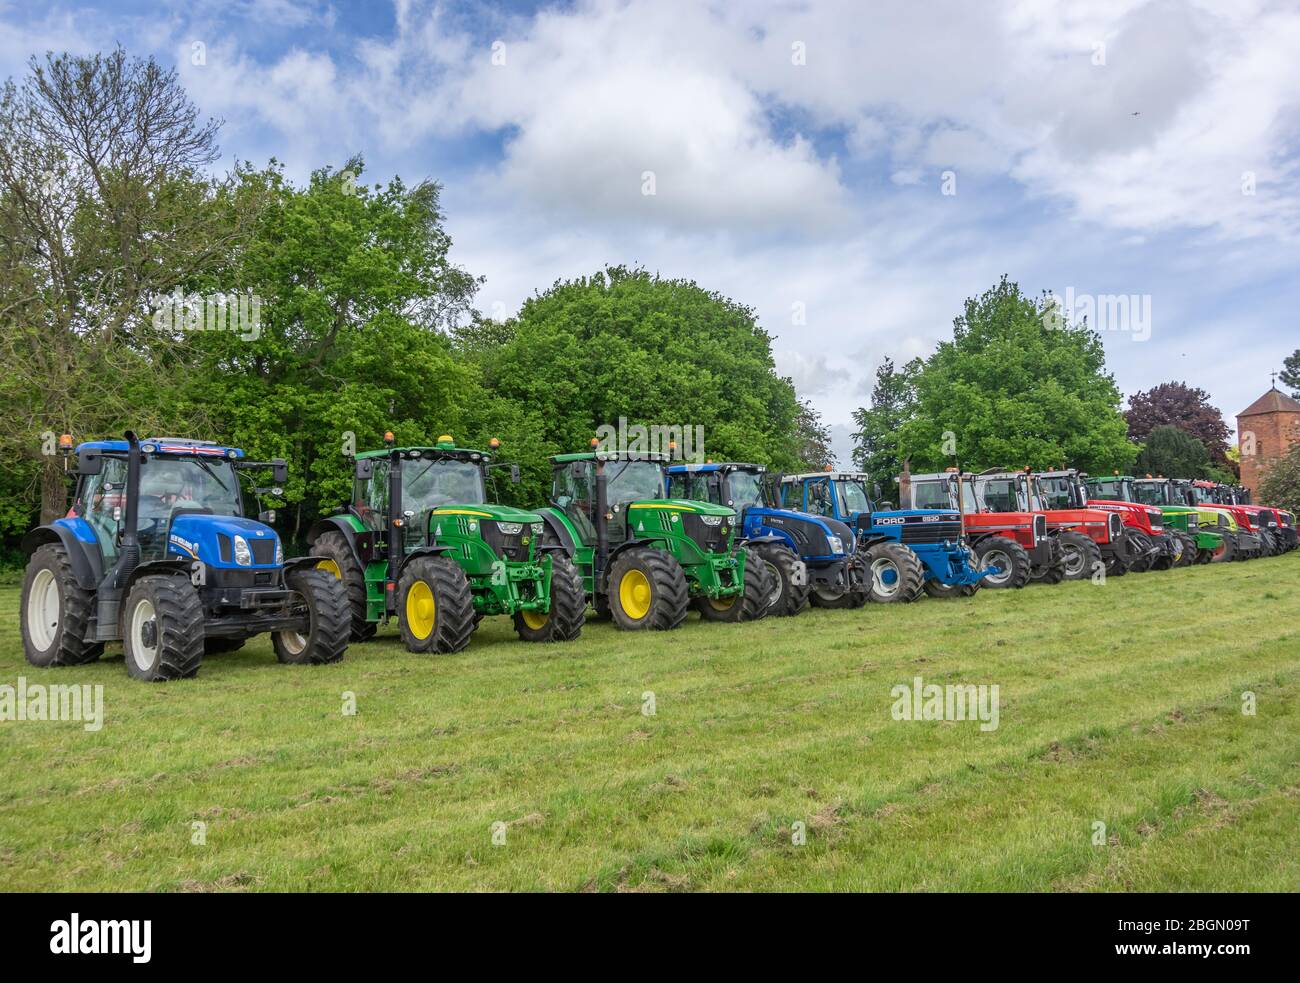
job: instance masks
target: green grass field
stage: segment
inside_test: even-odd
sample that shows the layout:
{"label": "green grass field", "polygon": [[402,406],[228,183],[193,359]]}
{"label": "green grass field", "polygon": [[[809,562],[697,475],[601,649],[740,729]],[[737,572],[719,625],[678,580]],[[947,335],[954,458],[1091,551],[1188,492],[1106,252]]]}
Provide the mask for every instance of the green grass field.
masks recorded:
{"label": "green grass field", "polygon": [[[262,639],[233,655],[211,657],[195,681],[149,686],[127,679],[118,647],[92,667],[37,671],[23,661],[17,627],[18,589],[0,588],[0,683],[103,683],[106,722],[96,734],[73,722],[0,722],[0,884],[10,890],[1028,890],[1033,891],[1300,890],[1300,552],[1280,558],[1009,592],[984,591],[973,599],[835,611],[732,627],[698,622],[670,634],[628,634],[592,622],[576,645],[549,648],[518,643],[505,618],[486,621],[468,650],[455,656],[410,656],[389,629],[333,667],[280,667]],[[919,676],[927,683],[998,684],[1000,726],[982,733],[977,722],[894,721],[890,688]],[[343,715],[344,692],[355,693],[357,714]],[[1243,692],[1255,693],[1256,714],[1243,714]],[[1094,844],[1094,822],[1106,823],[1101,845]],[[194,844],[196,822],[205,824],[205,843]]]}

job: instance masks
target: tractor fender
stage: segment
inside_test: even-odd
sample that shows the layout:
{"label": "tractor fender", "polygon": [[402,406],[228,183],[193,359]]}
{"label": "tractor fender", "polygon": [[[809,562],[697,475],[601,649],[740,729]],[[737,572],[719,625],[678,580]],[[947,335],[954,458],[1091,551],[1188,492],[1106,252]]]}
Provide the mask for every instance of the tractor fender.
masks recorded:
{"label": "tractor fender", "polygon": [[660,537],[647,537],[645,538],[631,538],[610,551],[609,557],[611,567],[613,559],[627,551],[634,548],[658,545],[666,551],[668,550],[668,541]]}
{"label": "tractor fender", "polygon": [[282,564],[283,570],[286,574],[290,571],[302,568],[313,568],[318,564],[328,559],[327,557],[310,555],[286,559]]}
{"label": "tractor fender", "polygon": [[738,540],[736,544],[745,546],[756,545],[767,545],[767,544],[784,546],[794,551],[793,547],[788,537],[770,533],[751,537],[744,537]]}
{"label": "tractor fender", "polygon": [[407,563],[416,558],[427,556],[439,556],[445,554],[458,552],[458,547],[447,545],[440,545],[436,544],[419,548],[406,555],[398,566],[392,579],[396,580]]}
{"label": "tractor fender", "polygon": [[97,548],[92,548],[95,544],[80,540],[72,529],[62,524],[52,523],[31,530],[23,536],[20,545],[25,556],[30,557],[39,547],[53,543],[59,543],[63,545],[79,587],[88,591],[96,590],[103,578],[102,561]]}
{"label": "tractor fender", "polygon": [[132,570],[124,587],[123,595],[124,599],[134,584],[143,577],[153,575],[178,576],[190,580],[194,560],[186,559],[166,559],[150,561],[141,563]]}
{"label": "tractor fender", "polygon": [[[559,518],[547,508],[538,510],[546,527],[547,532],[557,540],[560,546],[571,559],[576,554],[576,544],[572,533],[566,523]],[[553,549],[553,546],[545,546],[538,549]]]}
{"label": "tractor fender", "polygon": [[364,567],[373,559],[373,544],[361,542],[357,532],[342,514],[319,519],[309,528],[305,540],[309,544],[314,542],[322,533],[336,531],[342,533],[360,565]]}

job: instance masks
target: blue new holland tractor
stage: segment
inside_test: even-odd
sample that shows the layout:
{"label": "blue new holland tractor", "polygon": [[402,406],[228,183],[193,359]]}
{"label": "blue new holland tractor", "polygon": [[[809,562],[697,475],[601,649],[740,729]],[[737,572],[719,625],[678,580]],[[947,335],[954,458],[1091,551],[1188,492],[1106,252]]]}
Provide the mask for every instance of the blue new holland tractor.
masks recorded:
{"label": "blue new holland tractor", "polygon": [[[206,653],[235,650],[256,633],[271,632],[276,657],[283,663],[331,663],[342,658],[350,635],[350,609],[343,583],[316,566],[321,557],[284,558],[279,536],[268,525],[275,513],[263,512],[257,522],[244,517],[239,471],[269,468],[276,486],[285,482],[286,462],[248,462],[241,450],[205,442],[168,438],[139,440],[129,431],[124,440],[87,442],[79,445],[75,500],[67,516],[29,531],[21,543],[28,559],[21,600],[21,627],[25,655],[31,664],[42,667],[84,664],[100,657],[107,642],[122,641],[128,674],[140,680],[159,681],[195,676]],[[60,450],[70,456],[73,440],[65,435]],[[279,493],[279,488],[254,488],[254,494]]]}
{"label": "blue new holland tractor", "polygon": [[865,570],[865,589],[874,602],[912,602],[922,591],[933,597],[969,596],[977,591],[983,578],[996,570],[977,570],[973,555],[961,534],[961,517],[956,510],[895,509],[888,503],[874,503],[867,490],[868,475],[852,472],[826,471],[782,476],[779,484],[782,505],[839,521],[853,530]]}
{"label": "blue new holland tractor", "polygon": [[763,560],[773,577],[768,615],[791,616],[805,609],[809,602],[822,607],[858,607],[866,601],[865,588],[856,558],[854,535],[847,525],[834,518],[770,506],[765,482],[766,470],[762,465],[733,462],[669,466],[670,497],[709,502],[733,508],[740,518],[741,533],[751,552]]}

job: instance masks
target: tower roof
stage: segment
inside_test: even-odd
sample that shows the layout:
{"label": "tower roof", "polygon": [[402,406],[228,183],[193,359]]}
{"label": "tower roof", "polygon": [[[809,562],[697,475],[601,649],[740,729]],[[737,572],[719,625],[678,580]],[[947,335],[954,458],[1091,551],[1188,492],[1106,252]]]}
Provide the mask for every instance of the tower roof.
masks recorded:
{"label": "tower roof", "polygon": [[1249,416],[1280,412],[1300,413],[1300,402],[1279,390],[1272,388],[1255,401],[1249,407],[1237,414],[1239,418]]}

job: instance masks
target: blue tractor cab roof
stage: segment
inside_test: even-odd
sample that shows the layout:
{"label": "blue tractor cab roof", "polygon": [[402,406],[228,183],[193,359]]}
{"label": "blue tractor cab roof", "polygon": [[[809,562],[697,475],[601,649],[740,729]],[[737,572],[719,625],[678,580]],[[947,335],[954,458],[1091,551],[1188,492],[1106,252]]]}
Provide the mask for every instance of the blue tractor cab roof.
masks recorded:
{"label": "blue tractor cab roof", "polygon": [[[224,446],[208,441],[202,441],[183,438],[167,438],[149,438],[139,441],[142,451],[151,454],[183,455],[242,459],[245,455],[242,449]],[[87,452],[98,453],[124,453],[130,448],[126,440],[83,441],[76,449],[77,455]]]}
{"label": "blue tractor cab roof", "polygon": [[766,471],[765,467],[757,464],[740,462],[708,462],[701,464],[682,464],[669,466],[667,470],[669,474],[696,473],[712,473],[739,470],[761,473]]}

